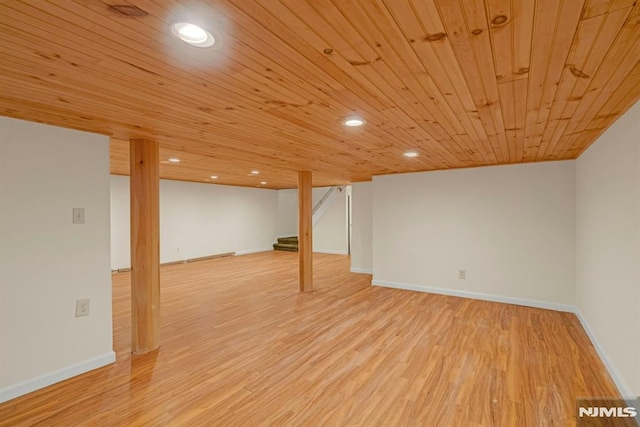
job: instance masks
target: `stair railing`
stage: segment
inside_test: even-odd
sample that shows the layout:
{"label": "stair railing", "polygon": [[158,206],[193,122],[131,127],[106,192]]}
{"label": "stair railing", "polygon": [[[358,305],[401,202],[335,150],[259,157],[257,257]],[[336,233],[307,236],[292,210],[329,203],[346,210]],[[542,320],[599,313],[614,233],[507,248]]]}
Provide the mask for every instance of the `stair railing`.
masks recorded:
{"label": "stair railing", "polygon": [[324,203],[333,192],[336,188],[337,187],[330,187],[329,189],[323,196],[318,203],[314,206],[312,210],[312,214],[315,214],[317,211]]}
{"label": "stair railing", "polygon": [[338,186],[334,187],[330,187],[328,191],[324,194],[320,201],[316,204],[312,210],[312,225],[315,226],[320,220],[328,210],[332,203],[335,198],[331,198],[332,194],[337,190],[341,192],[343,188]]}

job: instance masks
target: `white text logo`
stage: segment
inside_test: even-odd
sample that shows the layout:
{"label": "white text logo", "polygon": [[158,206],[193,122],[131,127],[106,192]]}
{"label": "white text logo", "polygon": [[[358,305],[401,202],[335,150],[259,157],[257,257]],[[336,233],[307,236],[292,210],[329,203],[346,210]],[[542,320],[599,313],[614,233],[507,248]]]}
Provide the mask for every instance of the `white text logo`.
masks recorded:
{"label": "white text logo", "polygon": [[638,413],[635,407],[579,407],[579,417],[628,417],[636,417]]}

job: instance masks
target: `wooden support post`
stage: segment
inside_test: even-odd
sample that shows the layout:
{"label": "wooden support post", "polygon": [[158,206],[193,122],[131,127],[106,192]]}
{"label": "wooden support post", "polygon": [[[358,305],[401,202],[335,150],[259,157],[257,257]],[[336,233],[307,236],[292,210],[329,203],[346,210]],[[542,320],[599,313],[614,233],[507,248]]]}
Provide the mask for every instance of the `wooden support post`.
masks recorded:
{"label": "wooden support post", "polygon": [[312,175],[310,171],[300,171],[298,174],[298,201],[299,223],[298,230],[299,250],[298,254],[299,262],[300,291],[305,292],[312,292],[313,288],[312,257]]}
{"label": "wooden support post", "polygon": [[157,142],[143,139],[130,139],[130,199],[131,221],[131,259],[132,353],[141,354],[157,349],[160,344],[160,287],[159,264],[159,152]]}

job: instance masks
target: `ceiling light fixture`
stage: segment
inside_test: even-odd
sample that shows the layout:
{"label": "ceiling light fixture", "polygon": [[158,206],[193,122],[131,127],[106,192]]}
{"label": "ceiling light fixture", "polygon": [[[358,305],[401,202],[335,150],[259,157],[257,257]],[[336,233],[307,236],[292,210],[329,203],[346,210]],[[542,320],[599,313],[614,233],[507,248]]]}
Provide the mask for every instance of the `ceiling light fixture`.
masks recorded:
{"label": "ceiling light fixture", "polygon": [[418,153],[415,151],[408,151],[404,153],[404,156],[410,158],[414,158],[418,157]]}
{"label": "ceiling light fixture", "polygon": [[184,42],[196,47],[205,48],[213,46],[216,42],[216,40],[210,32],[194,24],[182,22],[178,22],[171,25],[171,29],[174,35]]}
{"label": "ceiling light fixture", "polygon": [[361,126],[367,122],[362,118],[358,116],[351,116],[344,119],[343,124],[346,126],[352,127],[356,127]]}
{"label": "ceiling light fixture", "polygon": [[169,158],[168,161],[172,163],[179,163],[180,161],[180,159],[176,158]]}

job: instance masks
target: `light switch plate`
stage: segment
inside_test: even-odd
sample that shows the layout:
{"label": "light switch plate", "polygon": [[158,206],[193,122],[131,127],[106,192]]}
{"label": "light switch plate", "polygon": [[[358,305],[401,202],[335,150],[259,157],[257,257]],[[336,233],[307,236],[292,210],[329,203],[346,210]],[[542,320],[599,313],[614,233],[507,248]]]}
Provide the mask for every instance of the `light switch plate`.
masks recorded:
{"label": "light switch plate", "polygon": [[85,209],[83,208],[73,208],[72,210],[73,220],[73,224],[84,224],[85,222]]}

